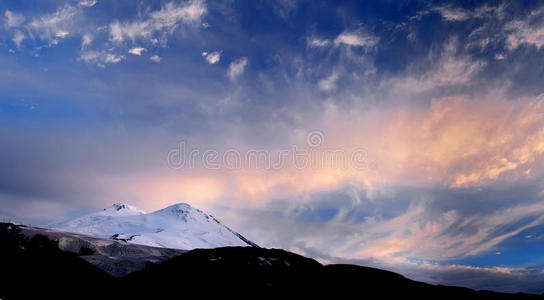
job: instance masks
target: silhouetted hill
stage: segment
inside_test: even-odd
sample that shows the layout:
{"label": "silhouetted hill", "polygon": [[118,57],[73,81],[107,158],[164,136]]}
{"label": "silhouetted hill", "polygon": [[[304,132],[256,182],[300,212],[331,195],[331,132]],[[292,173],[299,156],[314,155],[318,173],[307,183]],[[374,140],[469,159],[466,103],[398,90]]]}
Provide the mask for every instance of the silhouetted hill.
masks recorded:
{"label": "silhouetted hill", "polygon": [[0,299],[36,299],[37,297],[51,299],[58,298],[67,299],[69,295],[76,297],[81,294],[82,296],[93,287],[108,287],[113,285],[115,278],[82,259],[75,253],[64,252],[58,248],[58,242],[53,241],[42,235],[38,235],[30,239],[20,234],[17,225],[1,223],[0,228]]}
{"label": "silhouetted hill", "polygon": [[471,298],[483,299],[508,298],[512,299],[529,298],[539,298],[539,296],[524,294],[509,294],[486,291],[475,291],[468,288],[432,285],[408,279],[396,273],[372,268],[353,265],[322,265],[316,261],[284,250],[243,247],[226,247],[211,249],[195,249],[158,265],[154,265],[144,270],[130,274],[122,279],[127,285],[144,287],[138,292],[148,295],[170,296],[171,289],[155,289],[149,282],[155,283],[168,287],[178,287],[189,292],[198,291],[208,295],[240,294],[282,298],[286,296],[313,297],[329,297],[381,299],[383,297],[425,297],[466,299]]}
{"label": "silhouetted hill", "polygon": [[90,255],[88,250],[77,253],[66,252],[59,249],[58,242],[42,235],[36,235],[30,238],[22,234],[19,225],[0,223],[0,299],[31,299],[35,298],[56,299],[113,299],[187,299],[235,296],[239,298],[290,298],[295,297],[314,298],[318,297],[376,299],[386,297],[425,297],[467,299],[491,299],[502,298],[517,299],[540,298],[542,296],[523,294],[506,294],[483,291],[476,291],[466,288],[439,286],[413,281],[395,273],[372,268],[350,265],[322,265],[315,260],[282,250],[251,247],[229,247],[210,249],[196,249],[122,277],[114,277],[86,261],[81,256]]}

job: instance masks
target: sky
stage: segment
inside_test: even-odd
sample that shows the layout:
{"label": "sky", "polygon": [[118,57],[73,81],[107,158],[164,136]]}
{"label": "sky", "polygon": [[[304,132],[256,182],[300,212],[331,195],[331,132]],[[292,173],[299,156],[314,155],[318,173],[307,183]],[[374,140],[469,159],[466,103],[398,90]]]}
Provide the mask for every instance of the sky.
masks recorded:
{"label": "sky", "polygon": [[0,2],[0,219],[36,225],[62,220],[122,202],[150,212],[183,201],[208,212],[261,246],[287,249],[329,263],[353,263],[393,270],[415,280],[511,292],[544,292],[544,81],[544,3],[539,1],[333,1],[278,0],[236,1],[29,0]]}

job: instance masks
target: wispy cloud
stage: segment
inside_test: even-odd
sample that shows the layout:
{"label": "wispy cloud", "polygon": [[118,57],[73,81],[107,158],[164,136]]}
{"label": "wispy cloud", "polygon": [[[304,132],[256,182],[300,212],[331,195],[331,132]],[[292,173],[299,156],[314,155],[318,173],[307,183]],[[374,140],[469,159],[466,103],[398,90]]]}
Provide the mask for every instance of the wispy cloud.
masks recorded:
{"label": "wispy cloud", "polygon": [[203,51],[202,56],[204,56],[206,60],[209,64],[214,64],[220,61],[222,51],[217,51],[209,53],[208,52],[204,52]]}
{"label": "wispy cloud", "polygon": [[382,84],[390,87],[391,92],[397,91],[403,95],[412,94],[418,94],[442,87],[466,84],[481,71],[483,70],[487,63],[486,61],[478,60],[468,56],[456,54],[458,43],[456,39],[452,39],[446,43],[438,55],[429,56],[428,59],[434,58],[434,60],[424,61],[425,64],[431,64],[426,68],[424,72],[418,73],[413,72],[410,70],[420,68],[420,65],[409,65],[409,71],[405,74],[401,74],[397,77],[393,76],[385,80]]}
{"label": "wispy cloud", "polygon": [[519,267],[483,267],[465,264],[443,264],[434,262],[418,261],[405,261],[392,264],[378,259],[360,259],[339,257],[328,255],[312,247],[301,241],[294,249],[305,254],[313,257],[324,263],[347,264],[355,264],[388,270],[402,274],[407,277],[416,280],[436,284],[455,286],[462,286],[472,288],[478,290],[490,290],[511,293],[522,291],[533,293],[540,293],[540,288],[544,280],[544,274],[539,268]]}
{"label": "wispy cloud", "polygon": [[[141,48],[151,52],[153,48],[166,46],[170,37],[174,34],[175,30],[183,26],[198,28],[203,17],[207,11],[205,1],[195,0],[179,2],[172,1],[155,10],[147,9],[135,20],[121,21],[115,20],[103,25],[96,25],[86,19],[85,10],[93,8],[97,5],[97,0],[82,0],[77,5],[65,4],[52,13],[38,14],[27,22],[25,16],[8,10],[4,11],[4,27],[9,30],[13,28],[21,28],[17,31],[13,31],[13,42],[19,49],[23,41],[42,41],[46,44],[31,45],[36,50],[57,45],[62,40],[71,37],[78,37],[82,39],[80,57],[79,61],[98,65],[103,67],[108,63],[116,63],[122,60],[123,54],[127,52],[136,55],[142,51],[134,50]],[[107,35],[108,41],[103,41]]]}
{"label": "wispy cloud", "polygon": [[338,73],[337,72],[333,72],[331,75],[319,81],[318,84],[319,89],[323,91],[330,91],[335,89],[336,87],[336,83],[339,77]]}
{"label": "wispy cloud", "polygon": [[93,36],[90,34],[84,34],[82,38],[81,46],[81,50],[83,50],[89,46],[90,46],[93,40]]}
{"label": "wispy cloud", "polygon": [[352,32],[346,31],[337,36],[333,43],[336,45],[344,45],[358,47],[368,47],[368,48],[376,46],[379,41],[379,38],[375,36],[362,32]]}
{"label": "wispy cloud", "polygon": [[83,0],[79,2],[80,7],[81,6],[88,7],[93,7],[95,4],[96,6],[97,0]]}
{"label": "wispy cloud", "polygon": [[134,47],[136,48],[132,48],[127,51],[131,54],[139,56],[141,55],[143,51],[146,51],[146,49],[142,47]]}
{"label": "wispy cloud", "polygon": [[14,34],[13,39],[12,39],[14,43],[17,47],[18,48],[20,48],[22,42],[26,37],[21,31],[17,30],[16,30]]}
{"label": "wispy cloud", "polygon": [[507,28],[513,32],[507,36],[507,44],[509,49],[513,50],[517,48],[522,44],[533,45],[540,49],[544,44],[544,24],[540,24],[534,25],[530,24],[526,21],[517,20],[508,24]]}
{"label": "wispy cloud", "polygon": [[157,55],[152,55],[150,58],[150,60],[156,63],[160,63],[161,59],[161,57]]}
{"label": "wispy cloud", "polygon": [[248,60],[245,56],[241,58],[234,61],[230,64],[228,69],[227,74],[230,80],[233,81],[243,74],[248,63]]}
{"label": "wispy cloud", "polygon": [[333,40],[320,38],[316,37],[308,38],[307,43],[308,47],[317,48],[325,47],[333,45],[337,47],[342,46],[371,48],[375,47],[379,41],[379,37],[373,35],[364,30],[357,30],[353,31],[346,31],[342,32]]}
{"label": "wispy cloud", "polygon": [[88,63],[96,64],[100,67],[104,67],[108,64],[115,64],[120,62],[126,58],[122,55],[119,55],[111,53],[96,51],[86,51],[82,52],[78,60]]}
{"label": "wispy cloud", "polygon": [[[539,216],[544,210],[544,206],[540,204],[527,204],[474,216],[461,216],[454,210],[443,212],[435,219],[426,215],[424,206],[418,206],[395,218],[384,222],[372,222],[361,226],[367,228],[367,233],[362,236],[360,241],[351,242],[365,244],[364,248],[356,253],[358,257],[372,257],[379,258],[385,261],[394,262],[400,257],[404,258],[435,260],[443,260],[464,257],[468,255],[475,255],[492,249],[504,240],[528,229],[543,224],[544,218]],[[525,220],[525,225],[501,232],[500,228],[506,228]]]}
{"label": "wispy cloud", "polygon": [[153,11],[143,18],[139,20],[123,22],[116,21],[109,25],[110,40],[118,43],[128,40],[132,42],[141,41],[153,44],[160,44],[164,45],[169,37],[180,23],[190,25],[200,25],[200,21],[207,10],[203,1],[195,0],[180,4],[170,2],[165,5],[159,10]]}
{"label": "wispy cloud", "polygon": [[24,15],[15,13],[8,10],[6,10],[4,14],[4,23],[6,28],[19,27],[26,19]]}
{"label": "wispy cloud", "polygon": [[331,43],[331,41],[326,39],[314,38],[309,38],[307,41],[307,45],[310,47],[322,47],[329,46]]}
{"label": "wispy cloud", "polygon": [[32,32],[35,32],[42,40],[50,42],[56,41],[57,39],[61,39],[67,36],[70,31],[74,18],[78,12],[76,8],[68,4],[63,7],[54,13],[33,18],[31,22],[28,25]]}
{"label": "wispy cloud", "polygon": [[447,21],[450,21],[455,22],[468,20],[471,16],[470,12],[460,8],[451,7],[447,7],[441,6],[443,7],[437,7],[433,8],[433,10],[439,12],[443,18]]}

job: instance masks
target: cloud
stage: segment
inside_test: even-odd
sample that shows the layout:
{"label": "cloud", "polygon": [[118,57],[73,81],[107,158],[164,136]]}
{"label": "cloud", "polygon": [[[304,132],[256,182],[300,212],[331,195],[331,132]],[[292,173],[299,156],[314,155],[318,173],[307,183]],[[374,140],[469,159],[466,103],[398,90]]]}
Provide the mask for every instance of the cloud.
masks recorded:
{"label": "cloud", "polygon": [[110,40],[114,42],[123,42],[126,38],[134,42],[139,38],[149,39],[153,33],[153,29],[149,22],[140,22],[138,21],[130,23],[123,23],[123,24],[118,21],[116,21],[109,26]]}
{"label": "cloud", "polygon": [[[115,51],[113,52],[126,51],[134,55],[141,55],[141,51],[147,51],[159,47],[166,47],[168,40],[181,25],[197,27],[207,11],[206,2],[198,0],[191,1],[177,2],[169,2],[165,4],[158,10],[152,10],[148,9],[135,20],[122,22],[117,20],[104,27],[108,34],[108,39],[114,45],[102,45],[107,48],[99,51],[106,52]],[[155,62],[159,63],[161,59],[158,55],[154,55],[149,58]],[[131,46],[127,50],[126,45]]]}
{"label": "cloud", "polygon": [[421,74],[414,73],[397,77],[391,77],[382,82],[383,86],[389,86],[391,92],[398,92],[405,95],[415,95],[420,94],[449,86],[457,86],[470,84],[472,79],[480,72],[484,69],[487,63],[485,61],[473,60],[468,57],[463,57],[452,55],[446,51],[439,60],[435,62]]}
{"label": "cloud", "polygon": [[[231,219],[226,221],[266,246],[295,249],[302,241],[334,258],[376,260],[420,274],[432,274],[445,282],[454,282],[467,273],[514,279],[517,271],[458,265],[446,268],[454,259],[509,252],[501,246],[518,235],[526,235],[542,222],[540,187],[544,162],[543,99],[539,71],[541,56],[523,32],[539,28],[538,17],[505,30],[503,22],[523,21],[524,13],[507,10],[503,20],[491,10],[436,13],[420,20],[404,18],[402,24],[392,24],[389,14],[362,21],[349,13],[341,16],[333,30],[302,23],[289,33],[271,26],[265,35],[255,35],[242,26],[250,16],[241,10],[234,20],[215,13],[208,15],[204,2],[165,1],[156,5],[133,4],[133,14],[101,13],[102,1],[90,10],[73,3],[77,13],[41,31],[23,22],[4,33],[8,48],[17,29],[26,36],[20,47],[40,46],[40,34],[51,32],[46,44],[70,39],[57,55],[40,58],[40,65],[67,63],[66,73],[21,70],[12,58],[0,73],[1,80],[7,91],[19,86],[34,86],[15,98],[39,99],[42,108],[27,114],[9,114],[0,120],[17,127],[17,133],[6,129],[2,139],[7,141],[1,149],[0,199],[11,212],[24,216],[26,208],[36,216],[40,206],[21,203],[60,203],[64,209],[92,209],[107,205],[111,199],[127,199],[150,211],[182,200]],[[297,168],[288,158],[284,166],[276,170],[249,168],[209,170],[201,166],[173,171],[164,164],[166,153],[177,145],[181,137],[201,152],[209,148],[221,153],[228,149],[278,151],[295,145],[307,152],[303,159],[336,151],[362,154],[362,169],[351,159],[347,168],[337,165]],[[160,64],[159,53],[168,52],[167,68],[136,72],[128,65],[105,77],[69,62],[68,46],[74,46],[80,62],[110,67],[136,52]],[[49,141],[80,124],[89,128],[69,147]],[[24,125],[44,123],[44,141],[31,145],[20,143],[36,139]],[[201,49],[220,50],[247,56],[233,59],[207,52],[198,60],[186,59]],[[324,137],[321,147],[307,148],[307,133],[318,130]],[[26,15],[29,20],[53,19],[62,6],[51,12]],[[223,74],[202,66],[202,59],[229,67]],[[513,53],[503,47],[510,33],[512,44],[529,50]],[[223,81],[225,75],[234,82],[242,76],[249,81],[242,86]],[[192,35],[202,30],[204,18],[213,25],[200,36]],[[384,24],[375,30],[352,30],[366,25]],[[234,33],[240,42],[221,46]],[[210,11],[217,12],[226,7],[210,2]],[[129,135],[138,141],[127,147],[125,141]],[[434,267],[435,261],[419,261],[427,257],[435,259],[443,268]],[[55,107],[62,107],[63,118],[57,117]],[[535,89],[527,89],[529,80],[535,82]],[[10,99],[10,106],[24,105]],[[524,90],[523,98],[512,89]],[[57,99],[74,99],[59,104]],[[249,47],[264,44],[272,47]]]}
{"label": "cloud", "polygon": [[8,10],[6,10],[4,14],[4,23],[6,28],[19,27],[26,19],[24,15],[20,14],[14,13]]}
{"label": "cloud", "polygon": [[517,20],[508,24],[506,28],[511,30],[513,32],[507,36],[507,45],[510,50],[514,50],[523,44],[533,45],[540,49],[544,44],[544,24],[535,25],[531,25],[526,21],[521,21]]}
{"label": "cloud", "polygon": [[[294,196],[272,200],[266,195],[258,193],[254,204],[241,193],[242,204],[238,206],[229,197],[235,197],[239,184],[260,175],[251,173],[247,178],[238,178],[225,174],[224,179],[217,176],[220,170],[214,170],[207,173],[189,169],[179,173],[177,178],[164,178],[146,168],[134,167],[142,161],[142,154],[134,154],[134,160],[125,158],[117,146],[113,147],[119,156],[96,155],[98,145],[84,143],[75,148],[71,137],[70,154],[58,156],[48,166],[39,156],[50,156],[51,150],[59,147],[58,141],[53,140],[45,144],[37,142],[40,147],[30,147],[25,151],[14,156],[10,154],[11,162],[4,164],[4,170],[0,173],[1,201],[8,203],[29,203],[29,194],[38,199],[45,194],[53,207],[60,204],[57,199],[86,199],[88,206],[106,205],[107,199],[128,198],[136,205],[146,204],[150,208],[159,208],[179,199],[189,199],[195,206],[205,209],[207,205],[228,206],[237,217],[227,221],[228,213],[218,213],[226,223],[244,230],[244,234],[269,247],[279,247],[297,251],[300,242],[305,242],[306,246],[318,249],[332,257],[341,257],[345,259],[378,260],[386,267],[417,279],[435,282],[451,283],[462,278],[461,270],[490,279],[500,271],[512,278],[519,271],[508,268],[500,269],[460,266],[437,267],[434,262],[414,263],[412,259],[422,258],[443,260],[460,255],[471,255],[492,250],[509,236],[536,224],[543,212],[539,179],[535,179],[533,185],[508,186],[501,184],[474,189],[437,187],[423,188],[388,188],[378,192],[371,198],[355,186],[324,192],[317,192],[313,189]],[[299,170],[285,170],[281,177],[291,177],[293,184],[304,184],[310,174],[298,177]],[[270,184],[271,174],[249,182],[247,186],[258,190]],[[130,150],[140,143],[126,145],[126,141],[116,141]],[[458,284],[482,286],[491,282],[478,282]],[[127,163],[131,165],[127,170],[119,172],[118,167]],[[98,178],[93,175],[104,167],[107,171]],[[285,182],[276,186],[277,191],[287,188]],[[67,183],[74,186],[75,195],[71,195]],[[432,269],[433,278],[421,278],[430,274],[425,268]],[[10,153],[9,149],[2,149],[0,157]],[[54,169],[66,168],[64,176]],[[103,147],[110,149],[111,143],[104,143]],[[158,184],[157,179],[168,179]],[[42,199],[36,203],[49,203]],[[92,193],[94,188],[99,194]],[[78,171],[74,173],[74,165]],[[63,149],[67,146],[61,143]]]}
{"label": "cloud", "polygon": [[[52,13],[37,14],[25,24],[26,19],[24,16],[8,11],[5,12],[6,26],[7,29],[14,27],[24,28],[26,33],[27,38],[33,42],[34,50],[38,51],[44,47],[49,47],[59,44],[60,40],[67,38],[69,36],[81,36],[84,40],[81,48],[83,49],[89,45],[93,35],[87,31],[89,30],[82,20],[84,20],[83,7],[87,7],[92,4],[96,3],[96,1],[82,1],[76,7],[69,4],[65,4]],[[41,44],[38,42],[45,42],[45,44]]]}
{"label": "cloud", "polygon": [[280,17],[285,20],[288,20],[291,16],[297,9],[300,1],[298,0],[281,0],[277,1],[266,1],[267,4],[271,6],[271,10]]}
{"label": "cloud", "polygon": [[115,54],[106,54],[104,62],[105,61],[107,63],[117,63],[124,59],[124,56],[120,56]]}
{"label": "cloud", "polygon": [[140,56],[143,51],[146,51],[146,49],[141,47],[137,47],[130,49],[128,52],[131,54],[135,55]]}
{"label": "cloud", "polygon": [[59,31],[55,34],[55,37],[61,38],[62,39],[68,36],[69,34],[69,32],[65,31],[61,31],[63,30]]}
{"label": "cloud", "polygon": [[[135,192],[144,193],[149,198],[166,200],[181,198],[200,199],[198,193],[187,194],[191,191],[202,191],[195,182],[191,183],[192,189],[186,188],[187,177],[203,177],[202,187],[209,186],[206,194],[214,194],[209,199],[217,199],[230,196],[240,200],[243,205],[261,205],[276,197],[292,197],[312,191],[323,191],[335,189],[351,184],[364,187],[371,197],[385,187],[398,185],[419,186],[441,185],[453,188],[474,188],[508,182],[518,182],[542,176],[541,167],[544,163],[544,118],[541,113],[544,108],[544,96],[513,101],[495,96],[484,99],[470,99],[463,97],[442,98],[434,100],[429,107],[400,106],[396,108],[374,109],[370,111],[352,109],[351,113],[345,113],[336,106],[325,107],[319,117],[320,130],[324,135],[324,143],[312,152],[305,151],[294,161],[292,149],[279,170],[261,169],[245,165],[239,168],[229,169],[223,165],[217,170],[209,170],[200,166],[181,173],[163,178],[147,178],[147,189]],[[306,143],[306,131],[291,130],[292,137],[286,145],[297,145],[303,148]],[[332,158],[335,153],[339,155],[337,164]],[[269,155],[274,159],[278,157],[275,151]],[[245,154],[238,141],[238,150]],[[422,212],[414,208],[413,215]],[[213,193],[210,182],[214,182]],[[153,193],[160,190],[160,196]]]}
{"label": "cloud", "polygon": [[[355,243],[366,244],[356,253],[356,257],[370,257],[379,258],[385,261],[395,262],[399,257],[415,259],[440,260],[459,258],[479,254],[492,249],[505,240],[526,230],[542,224],[544,220],[540,215],[544,210],[544,206],[540,204],[526,204],[506,208],[506,209],[473,216],[460,215],[454,210],[443,212],[435,218],[427,216],[423,206],[416,206],[399,216],[384,222],[361,224],[368,229],[361,241],[351,241]],[[501,232],[500,228],[507,228],[508,230]],[[525,222],[518,226],[512,227],[512,225]]]}
{"label": "cloud", "polygon": [[108,64],[115,64],[120,62],[126,58],[122,55],[119,55],[114,53],[110,53],[97,51],[83,51],[78,59],[79,60],[88,63],[96,64],[100,67],[104,67]]}
{"label": "cloud", "polygon": [[161,59],[161,57],[157,55],[152,55],[150,58],[150,60],[156,63],[160,63]]}
{"label": "cloud", "polygon": [[538,294],[542,292],[542,285],[544,282],[544,275],[540,269],[523,267],[481,267],[469,265],[456,264],[450,265],[445,265],[426,263],[420,264],[401,266],[395,268],[410,277],[417,280],[438,284],[469,287],[478,290],[489,290],[510,293],[517,293],[521,291]]}
{"label": "cloud", "polygon": [[220,61],[220,56],[221,58],[222,51],[216,51],[214,52],[209,53],[207,52],[203,52],[202,54],[205,58],[208,63],[210,64],[214,64]]}
{"label": "cloud", "polygon": [[43,40],[56,43],[57,39],[61,39],[67,36],[71,27],[74,18],[78,12],[76,8],[68,4],[66,5],[54,13],[50,14],[46,14],[39,17],[34,17],[28,25],[30,29],[34,32]]}
{"label": "cloud", "polygon": [[486,3],[482,5],[475,7],[470,10],[460,7],[456,7],[455,5],[435,6],[430,8],[430,9],[418,12],[418,14],[415,18],[417,19],[434,12],[440,14],[443,19],[448,22],[464,22],[469,20],[482,19],[490,19],[501,20],[505,17],[505,13],[506,7],[505,3],[500,3],[497,5],[490,5]]}
{"label": "cloud", "polygon": [[[27,29],[29,39],[34,41],[38,39],[47,43],[45,47],[56,45],[62,40],[70,36],[78,36],[82,38],[79,61],[97,64],[102,67],[108,64],[117,63],[123,60],[124,56],[115,53],[129,52],[134,55],[141,55],[141,52],[156,47],[165,47],[169,38],[180,25],[194,26],[199,25],[207,10],[204,1],[197,0],[178,2],[168,2],[156,10],[146,9],[144,13],[135,20],[122,22],[116,20],[104,26],[97,26],[88,22],[85,18],[85,8],[94,6],[98,1],[92,0],[79,1],[77,6],[66,4],[52,13],[48,13],[35,16],[27,24],[23,24],[25,20],[24,16],[16,14],[10,11],[5,11],[5,24],[8,29],[13,27],[22,26]],[[14,42],[19,48],[24,36],[22,31],[16,31],[14,35]],[[108,34],[109,41],[104,43],[104,34]],[[129,44],[139,42],[146,47]],[[37,45],[36,50],[42,49],[45,45]],[[151,59],[155,61],[159,60],[158,56]]]}
{"label": "cloud", "polygon": [[[392,270],[418,280],[435,283],[466,286],[479,289],[491,287],[505,291],[517,291],[530,289],[520,283],[541,271],[532,269],[529,261],[521,268],[507,266],[508,258],[504,258],[504,267],[486,267],[458,262],[465,258],[484,254],[495,255],[504,241],[544,222],[541,188],[538,179],[518,186],[489,186],[478,189],[431,187],[390,187],[369,198],[364,191],[354,186],[347,186],[338,190],[322,192],[310,192],[295,199],[283,198],[270,201],[263,207],[253,209],[243,208],[234,213],[239,217],[232,222],[238,227],[246,228],[246,234],[266,247],[277,246],[314,257],[325,263],[352,263]],[[511,251],[511,241],[501,255],[513,255],[504,253]],[[509,279],[517,282],[515,287],[507,283]],[[503,280],[496,281],[498,276],[504,276]],[[285,232],[290,232],[289,237],[285,238]],[[535,289],[539,285],[533,284],[531,288]]]}
{"label": "cloud", "polygon": [[331,75],[319,81],[318,84],[319,89],[323,91],[330,91],[335,89],[336,87],[336,83],[338,79],[339,76],[337,72],[333,72]]}
{"label": "cloud", "polygon": [[501,54],[499,53],[497,54],[493,57],[497,60],[502,60],[506,58],[504,54]]}
{"label": "cloud", "polygon": [[[82,39],[79,57],[78,61],[97,64],[101,67],[122,61],[125,57],[117,53],[126,52],[135,55],[141,55],[141,52],[158,47],[165,47],[169,39],[181,25],[192,26],[199,26],[201,21],[207,10],[205,2],[200,0],[196,0],[177,2],[173,1],[166,3],[156,10],[147,9],[135,20],[123,22],[116,20],[103,26],[97,26],[89,23],[85,18],[84,9],[95,6],[97,0],[84,0],[79,2],[77,6],[66,4],[53,13],[44,14],[35,16],[28,24],[23,24],[25,19],[23,15],[18,15],[10,11],[5,11],[5,21],[7,29],[17,26],[24,26],[28,31],[28,38],[33,40],[37,38],[48,43],[44,46],[57,45],[61,40],[71,36],[78,36]],[[13,41],[19,46],[23,36],[17,32]],[[216,63],[219,59],[220,53],[216,53],[208,59]],[[152,55],[151,61],[159,62],[161,58]],[[35,50],[43,49],[44,45],[38,45]],[[109,41],[103,42],[106,34]]]}
{"label": "cloud", "polygon": [[14,43],[17,47],[18,48],[20,48],[22,41],[27,37],[21,32],[22,31],[16,30],[12,39]]}
{"label": "cloud", "polygon": [[307,45],[310,47],[323,47],[327,46],[331,44],[331,41],[329,40],[317,38],[312,38],[307,40]]}
{"label": "cloud", "polygon": [[239,59],[234,61],[230,64],[228,69],[227,74],[230,80],[232,81],[236,80],[239,76],[243,74],[248,63],[248,61],[247,57],[243,57]]}
{"label": "cloud", "polygon": [[195,0],[186,2],[182,4],[176,4],[172,2],[167,3],[159,10],[150,12],[145,18],[130,22],[122,22],[117,21],[109,25],[110,40],[114,42],[119,43],[128,40],[134,43],[138,40],[145,41],[155,44],[160,43],[165,44],[168,38],[174,31],[180,23],[189,25],[200,24],[200,20],[207,11],[206,5],[203,1]]}
{"label": "cloud", "polygon": [[78,5],[80,6],[87,7],[93,7],[95,4],[96,6],[97,0],[83,0],[81,1],[80,1]]}
{"label": "cloud", "polygon": [[538,294],[542,293],[542,285],[544,281],[544,274],[540,269],[524,267],[483,267],[470,265],[456,264],[443,264],[427,262],[415,262],[407,261],[400,263],[391,264],[377,259],[354,259],[332,256],[322,252],[317,249],[310,247],[305,242],[301,242],[296,245],[295,251],[312,257],[326,264],[353,264],[382,269],[399,273],[411,279],[428,283],[455,286],[461,286],[471,288],[477,290],[489,290],[510,293],[525,292]]}
{"label": "cloud", "polygon": [[200,24],[201,19],[207,11],[207,9],[204,1],[200,0],[187,1],[185,5],[176,5],[171,2],[166,4],[161,10],[153,12],[151,16],[155,23],[155,27],[161,28],[162,27],[166,28],[170,28],[176,24],[180,21],[187,24],[193,23]]}
{"label": "cloud", "polygon": [[379,43],[379,38],[364,31],[358,30],[360,31],[345,31],[341,33],[332,41],[328,39],[313,37],[307,39],[307,46],[311,48],[319,48],[326,47],[332,45],[337,47],[341,46],[360,47],[364,47],[369,49],[374,47]]}
{"label": "cloud", "polygon": [[[366,141],[362,146],[375,155],[380,167],[381,178],[386,180],[401,181],[408,180],[407,175],[397,171],[404,170],[417,175],[411,179],[420,178],[419,182],[446,182],[453,186],[461,186],[479,184],[506,176],[511,179],[530,176],[532,165],[541,162],[544,147],[539,141],[544,135],[540,128],[544,127],[544,120],[540,115],[544,99],[543,95],[516,102],[491,97],[474,101],[461,97],[444,98],[434,100],[428,109],[414,110],[407,108],[399,108],[396,112],[372,114],[368,115],[364,125],[349,128],[337,125],[343,122],[335,118],[337,129],[329,134],[333,136],[340,134],[346,141],[352,139],[346,134],[340,132],[357,132],[353,140],[360,139]],[[380,150],[380,145],[388,145],[395,151]],[[473,123],[477,120],[487,120],[485,124]],[[378,132],[370,128],[381,128]]]}
{"label": "cloud", "polygon": [[469,12],[459,8],[449,7],[436,7],[432,10],[439,12],[443,18],[447,21],[456,22],[468,20],[472,16]]}
{"label": "cloud", "polygon": [[87,49],[86,48],[91,44],[93,40],[93,36],[90,34],[86,34],[82,36],[81,50]]}
{"label": "cloud", "polygon": [[[434,7],[422,13],[425,14],[432,12],[438,12],[446,21],[451,22],[479,21],[486,20],[483,24],[470,34],[472,35],[480,31],[485,32],[485,36],[489,39],[491,37],[498,40],[506,38],[506,48],[512,51],[522,45],[533,45],[540,49],[544,43],[544,27],[541,19],[544,14],[544,10],[540,7],[524,12],[520,15],[514,14],[515,8],[510,6],[506,3],[501,3],[495,6],[490,6],[486,4],[476,8],[472,11],[452,6],[444,6]],[[511,14],[511,20],[504,23],[507,13]],[[494,28],[488,27],[491,23]]]}
{"label": "cloud", "polygon": [[343,32],[334,40],[334,44],[338,46],[339,45],[344,45],[358,47],[365,47],[370,48],[376,46],[379,41],[378,37],[360,32]]}

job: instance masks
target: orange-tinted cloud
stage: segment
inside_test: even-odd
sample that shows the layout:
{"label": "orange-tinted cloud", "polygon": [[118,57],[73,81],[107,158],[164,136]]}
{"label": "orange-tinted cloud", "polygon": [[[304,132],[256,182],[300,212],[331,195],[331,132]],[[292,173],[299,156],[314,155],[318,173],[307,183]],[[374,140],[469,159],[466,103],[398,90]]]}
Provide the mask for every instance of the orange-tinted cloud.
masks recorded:
{"label": "orange-tinted cloud", "polygon": [[[315,148],[308,147],[304,135],[294,138],[293,143],[306,152],[296,160],[292,155],[293,149],[290,145],[285,148],[291,152],[285,156],[281,169],[265,168],[243,163],[237,168],[229,168],[220,164],[218,169],[186,169],[172,175],[149,178],[142,193],[152,198],[160,198],[170,202],[185,199],[202,203],[222,198],[243,199],[245,204],[258,204],[270,198],[332,189],[348,184],[353,184],[370,189],[386,185],[414,185],[445,184],[452,187],[478,185],[498,180],[516,180],[533,176],[535,167],[541,163],[544,146],[544,95],[535,98],[511,101],[498,97],[474,100],[462,97],[435,99],[429,107],[405,107],[374,110],[351,115],[332,108],[326,113],[321,129],[324,135],[323,144]],[[272,158],[279,149],[268,150]],[[245,150],[240,150],[243,161]],[[360,153],[358,158],[353,153]]]}

